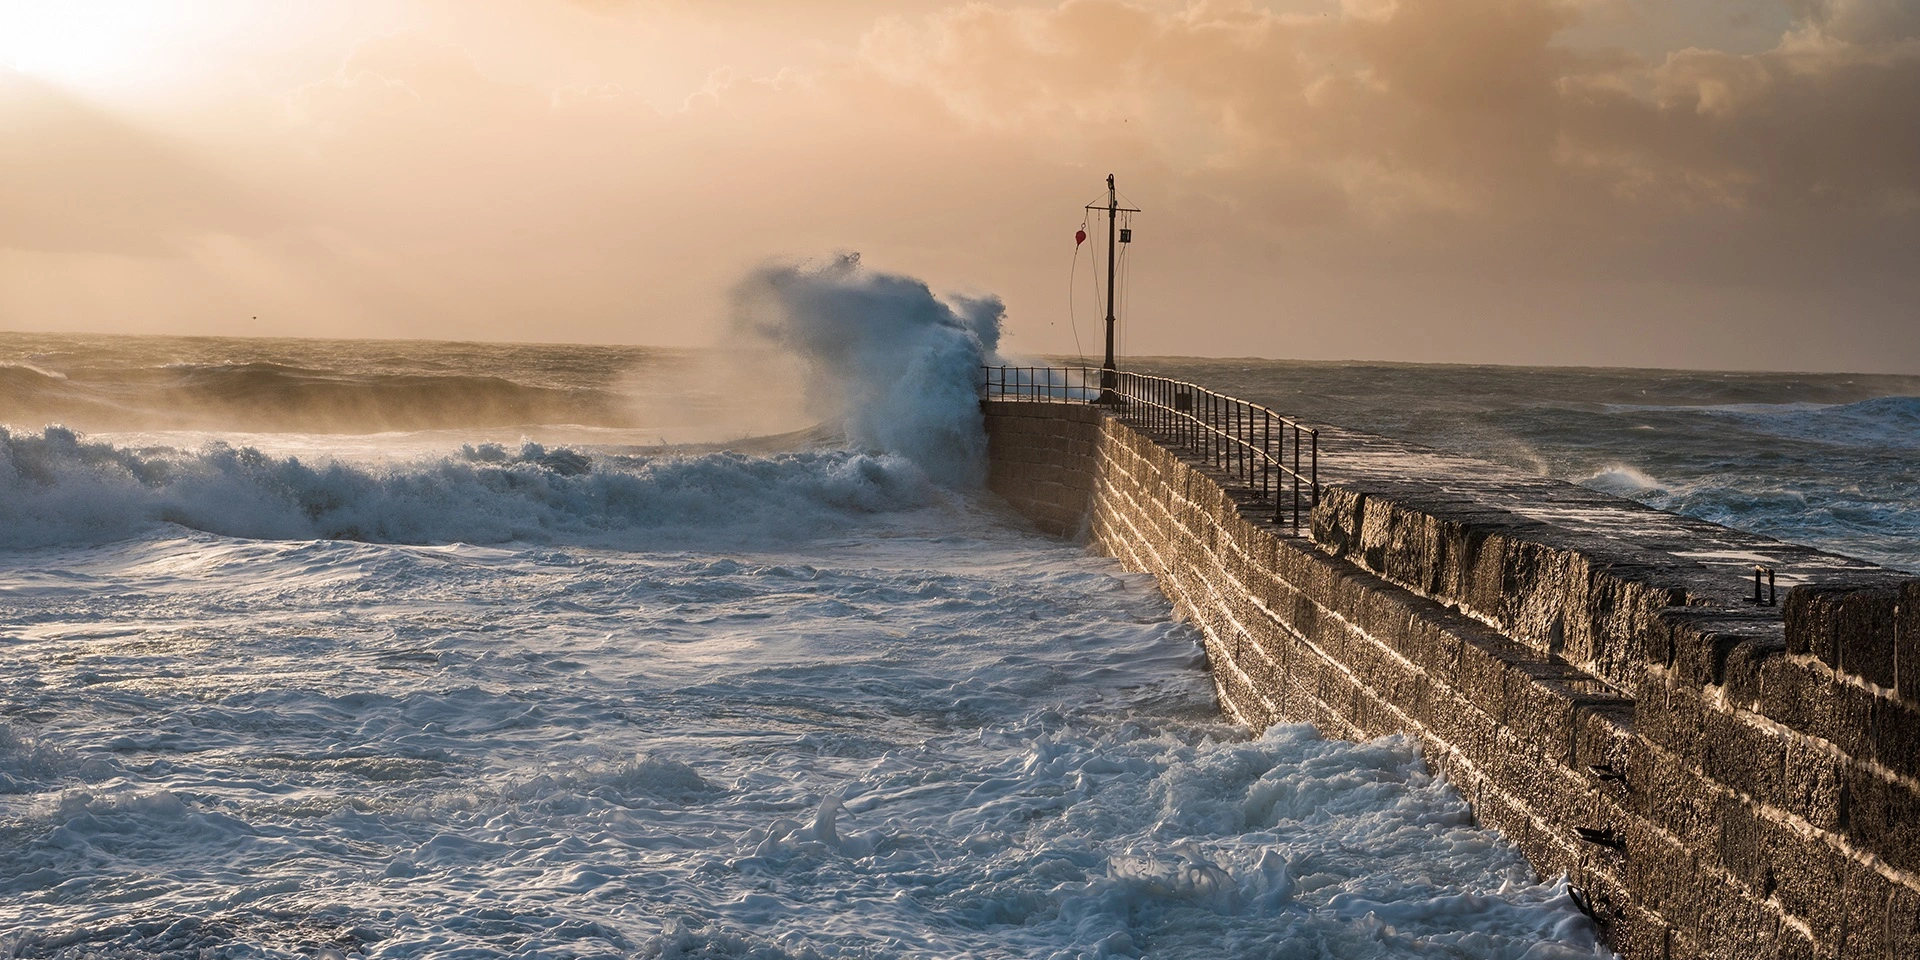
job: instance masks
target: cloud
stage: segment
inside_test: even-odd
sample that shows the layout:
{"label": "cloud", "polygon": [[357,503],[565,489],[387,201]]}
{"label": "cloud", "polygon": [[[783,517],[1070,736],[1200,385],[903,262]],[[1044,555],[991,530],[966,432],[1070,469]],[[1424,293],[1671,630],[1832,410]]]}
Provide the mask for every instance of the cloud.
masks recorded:
{"label": "cloud", "polygon": [[1849,43],[1871,44],[1920,38],[1920,5],[1908,0],[1789,0],[1788,5],[1806,28],[1823,36]]}
{"label": "cloud", "polygon": [[[754,263],[851,247],[885,270],[1003,295],[1013,343],[1026,352],[1073,348],[1066,282],[1078,209],[1111,170],[1139,203],[1135,347],[1147,351],[1782,366],[1767,341],[1817,321],[1826,337],[1792,362],[1862,367],[1920,355],[1909,306],[1920,292],[1909,265],[1920,238],[1920,54],[1909,3],[1803,0],[1776,44],[1745,52],[1674,43],[1657,55],[1580,44],[1581,26],[1605,7],[1569,0],[1299,0],[1290,4],[1140,0],[882,5],[865,1],[806,15],[759,0],[724,5],[605,3],[603,9],[373,5],[419,13],[397,29],[338,33],[323,52],[305,39],[297,83],[236,82],[218,98],[129,119],[40,87],[42,131],[0,150],[1,200],[0,246],[148,259],[117,274],[93,260],[0,262],[0,310],[22,327],[64,304],[73,277],[99,273],[97,314],[184,325],[216,312],[296,318],[303,332],[689,343],[721,324],[728,287]],[[707,43],[659,80],[636,51]]]}
{"label": "cloud", "polygon": [[1835,0],[1807,6],[1800,28],[1768,52],[1744,55],[1688,48],[1652,63],[1619,52],[1574,50],[1556,41],[1581,16],[1578,5],[1552,0],[1411,0],[1349,5],[1339,17],[1299,17],[1213,4],[1160,13],[1114,0],[1070,0],[1051,9],[966,6],[912,23],[892,21],[869,34],[863,56],[884,77],[931,91],[958,119],[979,127],[1080,142],[1132,122],[1138,142],[1170,167],[1192,171],[1256,170],[1317,180],[1346,194],[1348,211],[1446,212],[1501,218],[1528,211],[1551,217],[1597,199],[1655,207],[1786,208],[1808,204],[1897,212],[1919,186],[1920,47],[1902,39],[1917,14],[1912,3]]}

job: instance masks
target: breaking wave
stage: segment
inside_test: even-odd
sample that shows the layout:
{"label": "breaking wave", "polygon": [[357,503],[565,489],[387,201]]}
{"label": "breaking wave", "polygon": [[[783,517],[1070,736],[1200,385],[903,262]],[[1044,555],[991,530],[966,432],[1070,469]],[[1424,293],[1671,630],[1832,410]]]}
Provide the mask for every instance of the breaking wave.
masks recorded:
{"label": "breaking wave", "polygon": [[216,429],[238,431],[375,432],[568,422],[588,426],[627,426],[632,419],[625,398],[611,390],[587,386],[547,386],[518,382],[503,376],[450,373],[356,373],[267,362],[220,364],[176,364],[117,372],[115,377],[78,379],[23,364],[0,365],[0,403],[14,425],[77,421],[97,429]]}
{"label": "breaking wave", "polygon": [[1580,485],[1620,496],[1642,499],[1667,492],[1667,488],[1658,479],[1630,465],[1616,463],[1609,465],[1587,477],[1578,481]]}
{"label": "breaking wave", "polygon": [[926,284],[913,278],[864,270],[854,253],[819,264],[772,264],[754,272],[733,291],[737,332],[790,352],[804,364],[806,403],[815,415],[840,424],[854,445],[894,452],[913,460],[940,482],[957,486],[981,486],[986,475],[986,436],[975,390],[979,369],[994,359],[1004,307],[999,298],[937,297]]}
{"label": "breaking wave", "polygon": [[693,456],[615,456],[527,443],[515,452],[497,445],[468,446],[453,456],[392,466],[315,463],[217,444],[198,450],[135,450],[86,440],[67,428],[49,427],[35,434],[0,429],[0,547],[17,548],[107,542],[147,533],[169,524],[214,534],[259,539],[337,539],[406,544],[475,543],[640,536],[653,545],[724,539],[729,530],[754,537],[793,540],[832,531],[850,516],[907,510],[935,503],[941,494],[923,471],[898,455],[818,450],[756,458],[727,452]]}

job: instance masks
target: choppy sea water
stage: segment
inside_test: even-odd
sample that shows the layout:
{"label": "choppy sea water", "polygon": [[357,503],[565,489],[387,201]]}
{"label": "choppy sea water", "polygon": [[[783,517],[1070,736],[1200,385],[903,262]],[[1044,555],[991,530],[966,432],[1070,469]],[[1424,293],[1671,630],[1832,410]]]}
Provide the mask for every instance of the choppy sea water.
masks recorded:
{"label": "choppy sea water", "polygon": [[[0,956],[1278,957],[1578,957],[1604,954],[1560,885],[1540,881],[1399,738],[1354,745],[1284,726],[1255,739],[1220,721],[1198,647],[1151,582],[1030,530],[963,481],[965,472],[908,441],[965,425],[950,396],[887,424],[784,432],[815,413],[726,399],[741,383],[695,355],[622,348],[4,336],[0,499]],[[945,345],[913,354],[924,374],[944,378],[980,357]]]}
{"label": "choppy sea water", "polygon": [[1130,366],[1192,381],[1309,419],[1414,441],[1619,494],[1667,510],[1913,572],[1920,572],[1920,376],[1599,369],[1139,358]]}
{"label": "choppy sea water", "polygon": [[406,546],[319,540],[253,540],[179,531],[84,550],[30,551],[6,557],[5,741],[0,743],[1,916],[17,952],[261,956],[325,948],[372,956],[1283,956],[1589,956],[1586,922],[1553,884],[1543,884],[1400,739],[1345,744],[1290,726],[1253,741],[1220,722],[1194,640],[1145,577],[1128,576],[966,502],[815,505],[812,528],[768,545],[737,529],[702,549],[603,548],[560,543]]}

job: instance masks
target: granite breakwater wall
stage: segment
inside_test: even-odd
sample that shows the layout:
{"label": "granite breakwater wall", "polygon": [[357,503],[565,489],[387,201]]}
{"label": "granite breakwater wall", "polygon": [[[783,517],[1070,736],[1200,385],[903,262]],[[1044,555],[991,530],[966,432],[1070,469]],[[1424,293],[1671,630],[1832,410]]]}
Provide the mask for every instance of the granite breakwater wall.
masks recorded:
{"label": "granite breakwater wall", "polygon": [[[1332,737],[1412,736],[1472,803],[1478,819],[1509,836],[1546,877],[1564,874],[1617,951],[1631,958],[1920,958],[1920,582],[1877,567],[1647,509],[1617,498],[1359,434],[1323,438],[1322,493],[1309,531],[1274,524],[1254,494],[1103,410],[1083,403],[985,401],[993,490],[1047,532],[1080,537],[1133,570],[1150,573],[1202,635],[1223,710],[1256,731],[1279,722],[1309,722]],[[1784,572],[1779,605],[1754,604],[1749,576],[1762,560]]]}

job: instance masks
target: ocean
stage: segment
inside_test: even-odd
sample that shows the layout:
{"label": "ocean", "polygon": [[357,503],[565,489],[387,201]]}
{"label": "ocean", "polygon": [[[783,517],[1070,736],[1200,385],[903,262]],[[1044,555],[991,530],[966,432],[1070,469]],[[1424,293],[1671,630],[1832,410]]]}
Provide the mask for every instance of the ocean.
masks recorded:
{"label": "ocean", "polygon": [[[0,802],[0,957],[1479,957],[1540,959],[1607,956],[1559,880],[1541,881],[1402,737],[1350,744],[1286,725],[1256,737],[1221,721],[1198,643],[1148,578],[1037,533],[979,488],[981,450],[971,371],[994,353],[995,304],[945,303],[849,278],[767,278],[780,321],[734,348],[694,352],[622,347],[0,334]],[[1149,359],[1135,362],[1315,418],[1485,456],[1774,535],[1918,570],[1915,451],[1920,380],[1884,378]]]}
{"label": "ocean", "polygon": [[1866,560],[1903,571],[1920,573],[1920,376],[1306,362],[1143,357],[1129,360],[1129,368],[1195,382],[1312,421],[1404,439],[1636,499],[1657,508]]}

